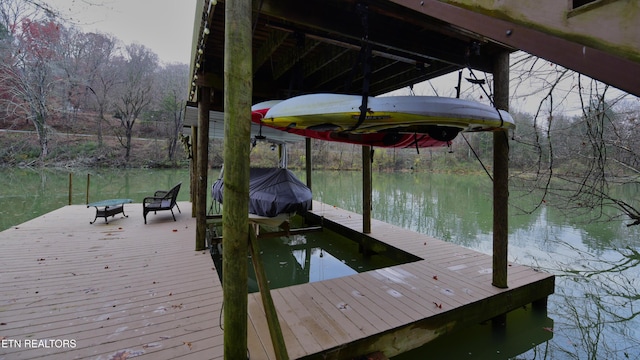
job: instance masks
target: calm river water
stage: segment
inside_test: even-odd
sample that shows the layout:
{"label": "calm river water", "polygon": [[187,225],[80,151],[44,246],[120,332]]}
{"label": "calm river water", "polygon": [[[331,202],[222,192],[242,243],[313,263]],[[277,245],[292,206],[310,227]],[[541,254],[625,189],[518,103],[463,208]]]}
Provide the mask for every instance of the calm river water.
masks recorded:
{"label": "calm river water", "polygon": [[[509,314],[507,331],[493,331],[489,325],[481,325],[438,340],[429,345],[398,357],[398,359],[609,359],[640,359],[639,313],[640,307],[640,227],[627,227],[625,221],[594,222],[569,217],[549,206],[542,207],[528,215],[519,210],[531,208],[531,199],[519,198],[515,189],[512,193],[509,223],[509,260],[556,274],[556,293],[549,298],[548,314],[540,316],[526,310],[519,310]],[[373,214],[374,218],[489,254],[492,248],[492,197],[491,182],[487,176],[470,176],[417,173],[389,174],[376,172],[373,176]],[[69,173],[49,170],[2,169],[0,180],[0,231],[69,204]],[[165,189],[182,180],[183,184],[179,199],[188,200],[188,172],[184,170],[110,170],[97,172],[92,170],[89,182],[88,199],[94,201],[109,198],[130,198],[137,202],[157,189]],[[337,172],[315,171],[313,175],[314,199],[330,205],[361,213],[361,174],[357,172]],[[87,171],[76,171],[72,176],[72,203],[85,204],[87,197]],[[331,274],[343,260],[326,258],[319,253],[327,267],[310,267],[308,277],[337,276]],[[640,194],[640,188],[614,189],[627,198],[637,198]],[[210,175],[210,183],[219,175],[215,169]],[[353,270],[344,266],[346,275]]]}

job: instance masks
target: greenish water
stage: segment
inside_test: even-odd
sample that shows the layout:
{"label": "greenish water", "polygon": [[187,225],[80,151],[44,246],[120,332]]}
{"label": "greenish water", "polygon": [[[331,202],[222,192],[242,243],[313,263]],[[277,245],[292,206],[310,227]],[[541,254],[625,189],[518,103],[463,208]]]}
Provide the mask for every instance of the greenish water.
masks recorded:
{"label": "greenish water", "polygon": [[[640,359],[640,338],[639,329],[640,287],[640,227],[626,227],[625,221],[593,222],[587,217],[575,218],[546,205],[527,215],[518,209],[531,209],[532,199],[520,196],[514,189],[510,197],[509,234],[509,260],[556,274],[556,293],[549,298],[548,314],[539,314],[523,309],[509,314],[507,331],[492,329],[490,324],[482,324],[451,336],[445,336],[424,347],[398,357],[404,359]],[[374,218],[489,254],[492,250],[492,193],[490,180],[485,176],[469,176],[420,173],[414,174],[388,174],[374,173],[373,178],[373,214]],[[385,266],[383,258],[366,265],[349,246],[336,247],[331,238],[314,233],[288,239],[274,238],[269,246],[274,256],[268,265],[272,286],[294,282],[315,281],[366,270],[368,266]],[[69,173],[44,170],[2,169],[0,201],[0,229],[6,229],[68,204]],[[156,189],[166,189],[178,182],[183,182],[179,200],[188,200],[188,172],[184,170],[110,170],[90,173],[89,201],[107,198],[132,198],[136,203]],[[313,175],[313,199],[361,214],[361,174],[357,172],[332,172],[316,171]],[[79,171],[73,174],[73,204],[86,204],[87,172]],[[624,198],[633,199],[639,196],[640,188],[628,187],[612,189]],[[218,176],[215,169],[209,176],[211,182]]]}
{"label": "greenish water", "polygon": [[129,198],[136,202],[142,202],[144,197],[153,195],[153,191],[162,189],[167,190],[179,182],[183,183],[177,200],[184,201],[189,200],[189,173],[184,170],[149,170],[139,169],[92,171],[80,171],[68,172],[46,169],[0,169],[0,203],[0,230],[3,230],[69,204],[70,181],[72,204],[85,204],[89,202],[115,198]]}
{"label": "greenish water", "polygon": [[[275,289],[298,284],[321,281],[396,265],[417,260],[417,258],[401,252],[392,258],[385,255],[377,255],[365,256],[359,252],[357,243],[325,228],[322,232],[313,232],[302,235],[296,235],[289,237],[278,237],[261,239],[260,244],[262,259],[271,289]],[[255,274],[251,261],[249,261],[249,292],[258,292]],[[279,229],[270,229],[274,231]]]}
{"label": "greenish water", "polygon": [[[489,330],[481,325],[470,330],[469,337],[454,336],[445,338],[398,358],[405,359],[433,358],[506,359],[640,359],[640,322],[638,318],[640,302],[640,252],[640,227],[626,227],[628,221],[592,221],[592,213],[578,217],[567,217],[567,212],[544,206],[529,214],[519,210],[532,208],[532,199],[521,195],[514,188],[511,192],[509,222],[509,260],[556,274],[556,293],[549,298],[548,316],[552,321],[551,325],[539,326],[546,321],[534,316],[526,323],[522,323],[526,317],[516,316],[515,324],[508,326],[506,334]],[[395,174],[375,173],[373,177],[373,207],[372,214],[374,218],[489,254],[492,252],[492,183],[486,176],[468,176],[418,173],[414,174]],[[330,205],[361,213],[361,174],[321,172],[314,175],[314,199]],[[612,189],[620,198],[637,200],[640,190],[636,186]],[[482,336],[491,340],[480,346],[466,339]],[[530,344],[518,349],[510,348],[515,344]],[[539,339],[546,336],[551,338],[539,344]],[[518,334],[524,338],[517,341]]]}

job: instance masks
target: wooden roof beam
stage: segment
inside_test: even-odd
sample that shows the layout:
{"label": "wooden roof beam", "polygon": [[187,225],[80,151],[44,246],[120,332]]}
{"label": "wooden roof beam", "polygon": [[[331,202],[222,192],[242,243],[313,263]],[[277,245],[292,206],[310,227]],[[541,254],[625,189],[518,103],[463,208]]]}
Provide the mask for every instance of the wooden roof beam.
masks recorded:
{"label": "wooden roof beam", "polygon": [[[385,56],[398,60],[403,59],[408,62],[423,62],[440,61],[449,63],[453,65],[467,65],[466,50],[472,42],[446,36],[426,38],[419,37],[432,25],[426,23],[419,27],[420,22],[405,22],[408,26],[404,28],[397,28],[397,23],[392,22],[382,14],[375,14],[377,20],[369,25],[369,43],[373,46],[374,56]],[[281,24],[272,23],[268,26],[278,27],[283,30],[304,32],[307,37],[331,44],[344,47],[359,49],[362,44],[363,31],[358,18],[353,13],[336,11],[332,12],[330,7],[323,4],[318,7],[316,2],[306,2],[301,5],[298,1],[284,0],[276,1],[265,0],[262,9],[262,14],[284,20]],[[481,71],[491,71],[491,62],[480,59],[475,59],[470,64]],[[483,42],[482,37],[477,35],[474,41]],[[398,36],[403,32],[407,32],[405,36]],[[388,29],[395,26],[394,31]]]}
{"label": "wooden roof beam", "polygon": [[306,78],[328,67],[330,67],[350,52],[351,50],[348,49],[335,47],[331,46],[327,46],[326,51],[323,51],[320,56],[315,56],[304,60],[304,77]]}
{"label": "wooden roof beam", "polygon": [[[335,58],[329,65],[332,66],[324,66],[318,71],[313,72],[313,74],[309,74],[310,78],[311,76],[315,79],[313,82],[316,86],[318,88],[322,87],[331,82],[343,76],[350,71],[357,58],[357,53],[350,51],[346,51],[339,58]],[[340,63],[344,64],[348,64],[351,66],[339,65]]]}
{"label": "wooden roof beam", "polygon": [[640,96],[640,83],[635,76],[630,75],[640,73],[640,63],[627,59],[554,35],[511,22],[475,12],[435,0],[389,0],[392,2],[430,17],[444,21],[458,27],[484,36],[507,46],[519,49],[618,88],[636,96]]}
{"label": "wooden roof beam", "polygon": [[273,29],[269,34],[266,40],[261,47],[257,50],[253,56],[253,73],[255,74],[260,67],[264,64],[289,36],[290,32],[285,32]]}
{"label": "wooden roof beam", "polygon": [[297,48],[289,52],[285,58],[280,60],[274,65],[273,70],[273,79],[278,79],[286,73],[297,63],[302,59],[310,52],[317,47],[320,43],[316,41],[306,42],[302,48]]}

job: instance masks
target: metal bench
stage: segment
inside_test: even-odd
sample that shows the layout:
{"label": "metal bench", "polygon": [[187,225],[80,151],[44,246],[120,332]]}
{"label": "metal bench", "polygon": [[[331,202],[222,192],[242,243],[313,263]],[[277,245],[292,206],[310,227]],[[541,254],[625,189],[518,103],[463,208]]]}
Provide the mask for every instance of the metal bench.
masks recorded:
{"label": "metal bench", "polygon": [[143,200],[143,211],[144,223],[147,224],[147,213],[152,212],[157,213],[157,211],[170,210],[173,217],[174,221],[176,221],[175,215],[172,209],[176,207],[180,213],[181,212],[177,203],[177,197],[182,183],[179,183],[168,191],[159,190],[155,192],[152,197],[145,197]]}

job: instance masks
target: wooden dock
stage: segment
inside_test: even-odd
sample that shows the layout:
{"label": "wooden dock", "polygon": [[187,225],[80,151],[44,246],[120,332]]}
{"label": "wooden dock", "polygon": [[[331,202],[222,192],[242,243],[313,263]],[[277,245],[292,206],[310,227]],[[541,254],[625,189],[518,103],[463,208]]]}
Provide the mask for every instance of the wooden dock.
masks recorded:
{"label": "wooden dock", "polygon": [[[141,204],[125,204],[126,219],[118,215],[105,224],[102,218],[90,226],[96,210],[79,205],[67,206],[0,233],[0,289],[0,337],[4,342],[0,352],[0,359],[123,359],[150,354],[152,359],[204,359],[223,358],[223,333],[219,326],[219,316],[222,305],[222,289],[208,251],[195,252],[195,219],[190,216],[191,203],[179,203],[182,213],[175,213],[178,221],[174,222],[169,211],[148,214],[148,224],[144,226]],[[30,340],[48,340],[59,343],[36,343],[34,347]],[[76,346],[64,345],[63,340],[73,341]]]}
{"label": "wooden dock", "polygon": [[[377,239],[388,245],[370,245],[381,250],[387,246],[391,246],[417,256],[423,260],[345,277],[273,290],[272,294],[279,317],[290,358],[345,359],[382,350],[389,357],[428,342],[448,332],[485,321],[533,302],[546,304],[546,297],[554,292],[554,276],[525,266],[508,264],[508,289],[500,289],[492,286],[492,257],[487,255],[373,219],[371,234],[361,234],[363,216],[314,201],[312,218],[323,222],[324,226],[351,237],[364,237],[363,241],[371,243],[371,239]],[[249,305],[251,322],[269,359],[275,359],[269,338],[258,294],[251,294]]]}
{"label": "wooden dock", "polygon": [[[191,203],[180,203],[181,212],[174,223],[170,213],[149,214],[149,225],[143,225],[141,204],[125,204],[126,218],[116,217],[107,224],[101,221],[90,226],[94,211],[80,205],[65,207],[0,233],[0,289],[0,359],[120,359],[144,356],[155,359],[215,359],[223,356],[223,332],[221,324],[222,289],[208,250],[195,252],[195,220],[191,216]],[[290,358],[347,358],[386,349],[404,349],[419,345],[447,332],[486,320],[535,301],[544,301],[553,291],[554,276],[522,266],[509,264],[509,289],[491,287],[491,257],[454,245],[374,220],[369,236],[415,255],[423,260],[336,279],[294,286],[271,291],[280,320]],[[251,359],[275,359],[259,294],[249,294],[249,353]],[[314,202],[314,216],[322,217],[325,226],[358,235],[362,222],[359,215]],[[393,350],[387,350],[385,356],[394,356]]]}

